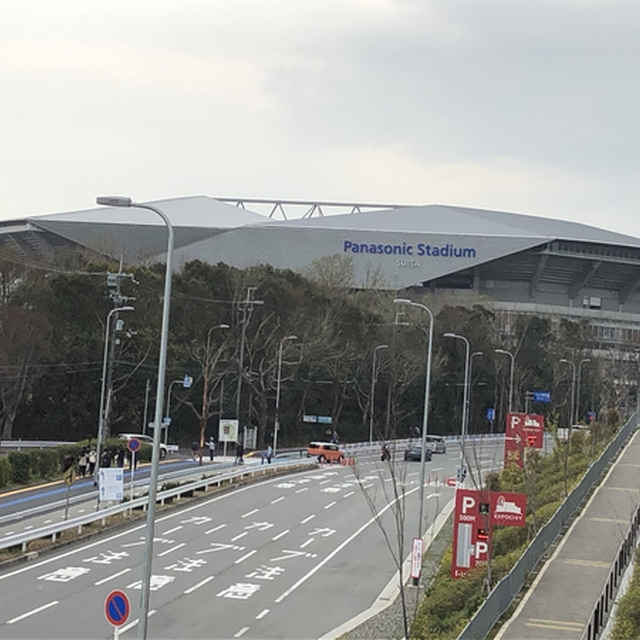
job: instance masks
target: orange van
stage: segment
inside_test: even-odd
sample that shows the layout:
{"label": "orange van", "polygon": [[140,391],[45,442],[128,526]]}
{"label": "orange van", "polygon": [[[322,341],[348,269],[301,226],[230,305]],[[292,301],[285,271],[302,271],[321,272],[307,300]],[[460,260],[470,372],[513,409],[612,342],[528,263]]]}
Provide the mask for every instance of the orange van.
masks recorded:
{"label": "orange van", "polygon": [[307,457],[317,457],[319,462],[325,462],[334,463],[332,462],[342,463],[345,457],[345,453],[340,449],[339,445],[333,443],[315,442],[310,442],[307,453]]}

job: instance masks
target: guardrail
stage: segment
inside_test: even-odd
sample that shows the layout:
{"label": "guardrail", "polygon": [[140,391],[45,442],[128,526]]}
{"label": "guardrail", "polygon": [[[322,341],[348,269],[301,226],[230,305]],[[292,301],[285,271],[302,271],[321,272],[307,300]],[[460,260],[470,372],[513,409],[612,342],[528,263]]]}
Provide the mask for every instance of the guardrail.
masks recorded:
{"label": "guardrail", "polygon": [[[110,507],[92,512],[76,518],[48,525],[22,533],[4,537],[0,539],[0,551],[20,547],[23,553],[26,552],[28,543],[36,539],[51,538],[54,543],[58,536],[63,532],[75,529],[80,533],[85,526],[101,520],[103,527],[108,517],[128,511],[139,509],[145,511],[148,507],[148,494],[141,497]],[[310,466],[317,463],[312,459],[304,462],[297,461],[293,464],[274,466],[259,465],[243,467],[166,490],[158,493],[156,502],[160,504],[200,491],[206,492],[212,486],[219,486],[231,483],[235,480],[259,476],[274,475],[275,470],[285,468],[289,470],[298,466]]]}
{"label": "guardrail", "polygon": [[640,507],[639,505],[632,519],[628,533],[621,544],[615,560],[612,565],[606,585],[596,603],[586,629],[581,640],[596,640],[605,627],[610,609],[614,603],[620,580],[634,554],[640,528]]}
{"label": "guardrail", "polygon": [[637,417],[635,414],[620,430],[618,434],[601,455],[589,468],[581,481],[566,498],[549,521],[544,525],[533,539],[523,554],[510,571],[495,587],[468,623],[459,636],[462,640],[486,637],[522,589],[528,576],[551,546],[566,524],[580,506],[592,487],[598,482],[613,459],[617,456],[629,437],[637,427]]}
{"label": "guardrail", "polygon": [[0,451],[5,450],[14,450],[19,451],[22,449],[36,448],[40,449],[68,445],[75,445],[75,442],[59,441],[24,440],[17,439],[19,440],[0,440]]}

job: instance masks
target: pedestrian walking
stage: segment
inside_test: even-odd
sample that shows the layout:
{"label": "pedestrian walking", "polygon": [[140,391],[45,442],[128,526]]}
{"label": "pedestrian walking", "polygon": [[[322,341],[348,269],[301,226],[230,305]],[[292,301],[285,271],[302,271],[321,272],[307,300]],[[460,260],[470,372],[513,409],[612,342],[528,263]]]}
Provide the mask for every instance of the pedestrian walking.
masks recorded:
{"label": "pedestrian walking", "polygon": [[84,478],[85,477],[88,465],[88,455],[86,449],[87,448],[83,448],[80,455],[78,463],[79,474]]}
{"label": "pedestrian walking", "polygon": [[216,446],[215,440],[214,440],[213,436],[210,436],[209,441],[206,443],[209,450],[210,461],[213,463]]}
{"label": "pedestrian walking", "polygon": [[94,476],[93,475],[95,471],[96,463],[97,452],[93,449],[91,449],[88,455],[88,472],[90,476]]}
{"label": "pedestrian walking", "polygon": [[266,458],[268,463],[271,464],[271,460],[273,455],[273,450],[270,444],[267,448],[266,453]]}
{"label": "pedestrian walking", "polygon": [[234,462],[234,464],[243,464],[243,460],[244,450],[243,446],[240,442],[236,442],[236,456]]}
{"label": "pedestrian walking", "polygon": [[116,460],[116,466],[120,468],[124,467],[125,454],[125,450],[123,446],[121,445],[118,449]]}
{"label": "pedestrian walking", "polygon": [[192,450],[193,456],[194,461],[197,461],[199,457],[199,451],[200,447],[198,442],[197,441],[193,441],[191,446]]}

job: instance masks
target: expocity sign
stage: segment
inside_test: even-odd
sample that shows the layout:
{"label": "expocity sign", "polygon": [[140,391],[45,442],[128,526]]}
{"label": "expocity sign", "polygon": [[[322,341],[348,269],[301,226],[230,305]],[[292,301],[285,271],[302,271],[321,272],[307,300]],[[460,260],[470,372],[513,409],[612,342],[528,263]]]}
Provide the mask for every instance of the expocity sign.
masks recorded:
{"label": "expocity sign", "polygon": [[343,241],[343,253],[356,254],[367,254],[393,256],[403,256],[397,260],[397,266],[420,266],[417,261],[410,259],[417,257],[438,258],[477,258],[477,253],[475,247],[459,247],[450,243],[438,244],[428,244],[422,243],[412,244],[404,242],[400,244],[360,242],[347,239]]}

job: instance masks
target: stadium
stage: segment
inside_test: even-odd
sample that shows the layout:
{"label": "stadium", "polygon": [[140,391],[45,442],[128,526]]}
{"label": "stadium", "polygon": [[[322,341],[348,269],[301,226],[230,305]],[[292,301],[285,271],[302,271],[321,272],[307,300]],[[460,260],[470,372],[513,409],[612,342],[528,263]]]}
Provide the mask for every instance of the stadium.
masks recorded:
{"label": "stadium", "polygon": [[[153,201],[171,219],[175,234],[175,267],[195,259],[214,264],[221,262],[240,268],[261,264],[303,272],[319,260],[340,255],[351,264],[353,288],[378,288],[444,296],[458,304],[482,303],[492,307],[507,334],[514,314],[531,313],[550,317],[588,320],[598,349],[618,348],[638,343],[640,327],[640,239],[579,223],[521,214],[443,205],[405,206],[401,205],[218,198],[195,196]],[[9,251],[27,260],[41,260],[63,250],[88,250],[129,264],[162,260],[166,251],[166,229],[159,217],[144,209],[99,207],[80,211],[42,215],[0,223],[0,242],[4,256]],[[291,211],[303,213],[295,218]]]}

